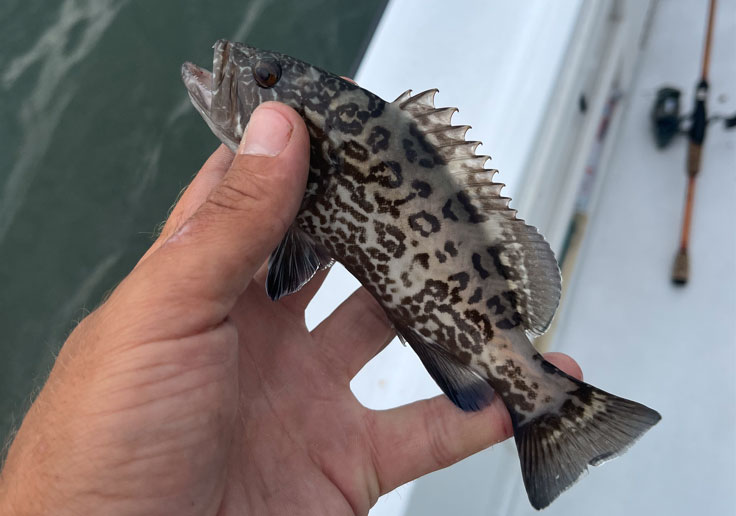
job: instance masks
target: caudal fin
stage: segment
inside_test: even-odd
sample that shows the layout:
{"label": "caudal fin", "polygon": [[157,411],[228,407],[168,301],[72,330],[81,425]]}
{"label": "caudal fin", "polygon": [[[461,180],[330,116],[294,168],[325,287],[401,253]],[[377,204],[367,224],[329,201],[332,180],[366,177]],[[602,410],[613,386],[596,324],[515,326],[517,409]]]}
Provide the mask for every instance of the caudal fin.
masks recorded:
{"label": "caudal fin", "polygon": [[522,421],[515,425],[514,432],[521,465],[523,479],[530,502],[537,509],[543,509],[575,482],[589,465],[596,466],[623,453],[642,435],[662,418],[657,412],[641,404],[612,395],[582,382],[569,378],[574,383],[573,389],[567,392],[567,397],[558,410],[544,414],[528,421]]}

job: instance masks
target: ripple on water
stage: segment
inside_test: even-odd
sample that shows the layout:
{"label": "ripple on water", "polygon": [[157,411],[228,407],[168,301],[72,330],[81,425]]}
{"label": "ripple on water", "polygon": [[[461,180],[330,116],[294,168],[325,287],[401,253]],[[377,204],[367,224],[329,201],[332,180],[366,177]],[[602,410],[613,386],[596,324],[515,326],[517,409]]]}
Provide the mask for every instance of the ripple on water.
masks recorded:
{"label": "ripple on water", "polygon": [[29,188],[38,170],[38,165],[48,148],[55,130],[67,105],[71,100],[75,87],[69,76],[70,70],[93,50],[102,35],[128,0],[65,0],[61,6],[56,20],[27,52],[11,60],[1,78],[4,89],[9,90],[31,69],[37,69],[34,82],[25,85],[26,94],[18,107],[18,132],[20,139],[18,156],[4,179],[0,193],[0,243],[1,245],[19,209],[25,202]]}

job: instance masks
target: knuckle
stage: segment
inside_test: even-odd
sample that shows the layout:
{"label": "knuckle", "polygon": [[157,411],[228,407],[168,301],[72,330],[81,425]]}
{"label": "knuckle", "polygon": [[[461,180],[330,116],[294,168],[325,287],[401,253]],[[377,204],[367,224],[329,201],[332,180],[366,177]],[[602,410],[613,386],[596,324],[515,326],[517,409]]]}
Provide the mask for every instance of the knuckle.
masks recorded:
{"label": "knuckle", "polygon": [[264,195],[263,189],[259,187],[253,182],[240,177],[238,181],[234,181],[231,177],[226,177],[220,185],[213,192],[208,200],[209,203],[225,210],[238,212],[249,211],[253,208],[253,203],[257,204],[263,201]]}
{"label": "knuckle", "polygon": [[259,168],[252,163],[236,163],[220,183],[210,194],[193,218],[199,227],[205,228],[226,219],[246,220],[250,221],[249,227],[259,226],[263,232],[284,234],[292,222],[287,211],[281,209],[283,193],[279,186],[279,181],[269,173],[275,165],[267,164]]}
{"label": "knuckle", "polygon": [[264,222],[277,226],[276,229],[284,233],[290,225],[290,221],[285,220],[274,199],[278,193],[269,177],[268,171],[257,172],[240,163],[237,173],[227,175],[207,199],[206,203],[220,210],[231,212],[241,215],[245,214],[268,218]]}

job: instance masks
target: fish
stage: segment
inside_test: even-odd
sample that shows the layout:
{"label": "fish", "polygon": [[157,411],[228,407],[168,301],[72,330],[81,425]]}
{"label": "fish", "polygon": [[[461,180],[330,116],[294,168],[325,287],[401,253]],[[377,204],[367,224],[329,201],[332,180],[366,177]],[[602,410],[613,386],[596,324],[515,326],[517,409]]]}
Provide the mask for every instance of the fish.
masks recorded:
{"label": "fish", "polygon": [[319,270],[339,261],[376,298],[402,341],[413,349],[442,392],[462,411],[476,411],[486,407],[497,394],[510,413],[525,488],[532,506],[539,510],[549,505],[588,469],[621,454],[662,418],[656,411],[636,402],[613,395],[562,372],[537,352],[529,338],[546,332],[558,307],[561,291],[561,276],[554,254],[540,232],[520,219],[501,192],[504,185],[493,181],[497,170],[484,168],[489,156],[475,154],[480,141],[465,141],[469,127],[450,123],[456,108],[434,106],[435,89],[414,94],[408,89],[391,103],[345,79],[284,54],[219,39],[215,44],[212,71],[184,62],[181,75],[193,105],[217,137],[234,153],[253,110],[264,101],[278,101],[293,107],[304,120],[310,136],[310,163],[306,189],[296,219],[269,258],[266,291],[273,301],[299,290]]}

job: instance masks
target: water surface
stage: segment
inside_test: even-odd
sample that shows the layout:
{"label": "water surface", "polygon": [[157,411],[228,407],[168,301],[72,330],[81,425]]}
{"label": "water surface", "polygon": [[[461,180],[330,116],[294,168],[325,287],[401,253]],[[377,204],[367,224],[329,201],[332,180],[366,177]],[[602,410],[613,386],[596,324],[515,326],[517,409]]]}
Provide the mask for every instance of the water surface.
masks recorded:
{"label": "water surface", "polygon": [[290,54],[340,74],[352,75],[386,1],[341,2],[337,0],[223,0],[207,3],[191,0],[1,0],[0,5],[0,297],[0,445],[18,423],[68,333],[132,267],[152,241],[152,235],[176,197],[218,143],[190,105],[179,75],[181,63],[188,60],[210,69],[213,42],[222,37]]}

